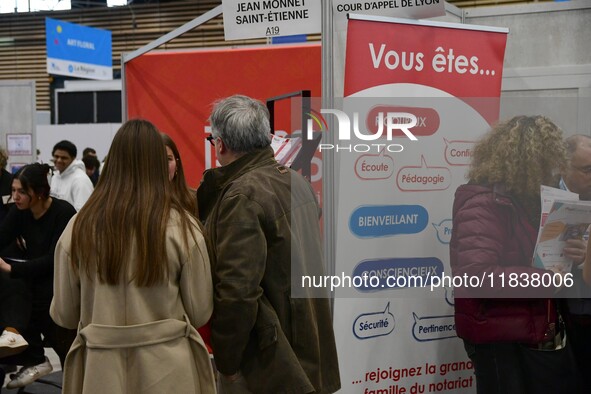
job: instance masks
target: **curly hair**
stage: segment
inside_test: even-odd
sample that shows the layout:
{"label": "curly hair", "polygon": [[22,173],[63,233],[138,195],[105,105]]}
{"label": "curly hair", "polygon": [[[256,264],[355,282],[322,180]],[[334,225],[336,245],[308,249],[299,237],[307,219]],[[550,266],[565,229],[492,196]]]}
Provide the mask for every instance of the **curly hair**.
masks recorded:
{"label": "curly hair", "polygon": [[534,223],[539,222],[540,208],[540,186],[544,185],[557,187],[560,172],[566,167],[566,149],[561,130],[548,117],[539,116],[517,116],[509,120],[498,124],[479,141],[474,148],[471,165],[468,175],[471,183],[484,184],[503,184],[506,191],[518,201],[528,213],[530,220]]}

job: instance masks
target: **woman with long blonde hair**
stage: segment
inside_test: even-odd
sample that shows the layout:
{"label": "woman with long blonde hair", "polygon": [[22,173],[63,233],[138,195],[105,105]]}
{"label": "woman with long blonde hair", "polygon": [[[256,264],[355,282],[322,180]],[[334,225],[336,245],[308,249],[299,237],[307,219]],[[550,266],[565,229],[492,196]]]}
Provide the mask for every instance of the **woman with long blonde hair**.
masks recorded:
{"label": "woman with long blonde hair", "polygon": [[105,166],[94,192],[78,215],[69,223],[56,248],[55,294],[50,313],[57,324],[67,328],[78,328],[79,332],[67,358],[64,370],[64,393],[102,392],[117,393],[137,392],[146,393],[180,392],[193,393],[214,393],[213,374],[206,348],[195,328],[207,323],[212,311],[212,288],[209,260],[203,236],[195,218],[187,212],[173,191],[168,176],[166,152],[159,132],[149,121],[132,119],[121,126],[112,143]]}

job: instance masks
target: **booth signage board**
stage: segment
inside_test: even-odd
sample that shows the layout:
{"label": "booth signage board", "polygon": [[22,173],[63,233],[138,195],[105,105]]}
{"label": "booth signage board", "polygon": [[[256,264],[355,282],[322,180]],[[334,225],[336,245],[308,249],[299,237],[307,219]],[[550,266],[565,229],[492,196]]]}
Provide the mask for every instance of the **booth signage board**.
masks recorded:
{"label": "booth signage board", "polygon": [[6,136],[7,144],[6,142],[7,149],[9,156],[25,156],[32,155],[32,134],[24,133],[26,134],[7,134]]}
{"label": "booth signage board", "polygon": [[271,37],[302,34],[312,34],[321,32],[321,2],[316,0],[222,0],[223,10],[225,40],[230,40]]}
{"label": "booth signage board", "polygon": [[[445,275],[450,278],[449,249],[452,228],[452,205],[456,188],[466,182],[465,176],[475,144],[498,118],[504,55],[508,29],[382,17],[350,15],[347,31],[343,112],[357,115],[358,129],[367,130],[367,134],[344,141],[339,134],[334,149],[338,164],[335,170],[338,197],[335,258],[335,280],[334,323],[343,393],[474,393],[476,386],[472,363],[466,355],[462,342],[457,336],[454,318],[454,295],[452,283],[440,279]],[[401,124],[411,113],[418,123],[410,129],[417,139],[413,141],[399,130],[380,135],[378,126],[388,122],[380,114],[396,113]],[[344,278],[372,278],[352,286]],[[368,135],[377,135],[380,140],[366,141]]]}
{"label": "booth signage board", "polygon": [[333,0],[333,13],[335,23],[340,24],[345,23],[349,13],[369,15],[375,15],[391,17],[401,17],[417,19],[423,19],[445,15],[445,0],[381,0],[365,1],[343,0]]}
{"label": "booth signage board", "polygon": [[50,18],[46,18],[47,73],[51,74],[98,80],[113,80],[112,65],[112,37],[110,31],[75,24]]}

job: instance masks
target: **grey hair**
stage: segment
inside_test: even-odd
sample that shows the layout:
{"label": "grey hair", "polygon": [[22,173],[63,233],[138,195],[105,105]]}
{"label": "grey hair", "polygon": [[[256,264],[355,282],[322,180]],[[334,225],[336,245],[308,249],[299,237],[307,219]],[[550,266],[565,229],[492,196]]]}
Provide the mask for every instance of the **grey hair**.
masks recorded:
{"label": "grey hair", "polygon": [[585,144],[591,146],[591,136],[586,135],[582,134],[577,134],[567,138],[565,142],[566,142],[567,154],[567,159],[570,161],[577,149],[580,145]]}
{"label": "grey hair", "polygon": [[262,102],[243,95],[234,95],[216,102],[209,119],[212,127],[212,136],[215,138],[220,137],[223,141],[227,148],[236,153],[249,153],[266,147],[270,145],[271,141],[269,118],[269,112],[266,106]]}

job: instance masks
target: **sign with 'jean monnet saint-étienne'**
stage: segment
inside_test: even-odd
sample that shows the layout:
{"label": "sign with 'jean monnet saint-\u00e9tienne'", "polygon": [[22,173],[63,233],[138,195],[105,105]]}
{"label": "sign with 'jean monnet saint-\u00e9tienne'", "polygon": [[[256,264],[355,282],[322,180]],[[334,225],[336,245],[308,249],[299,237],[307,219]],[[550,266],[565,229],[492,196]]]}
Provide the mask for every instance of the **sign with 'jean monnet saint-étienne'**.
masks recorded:
{"label": "sign with 'jean monnet saint-\u00e9tienne'", "polygon": [[284,36],[288,35],[320,33],[321,27],[321,2],[317,0],[222,0],[224,24],[224,32],[226,40]]}
{"label": "sign with 'jean monnet saint-\u00e9tienne'", "polygon": [[54,19],[46,18],[47,73],[52,74],[99,80],[113,80],[112,65],[112,41],[111,32],[106,30],[88,27]]}

